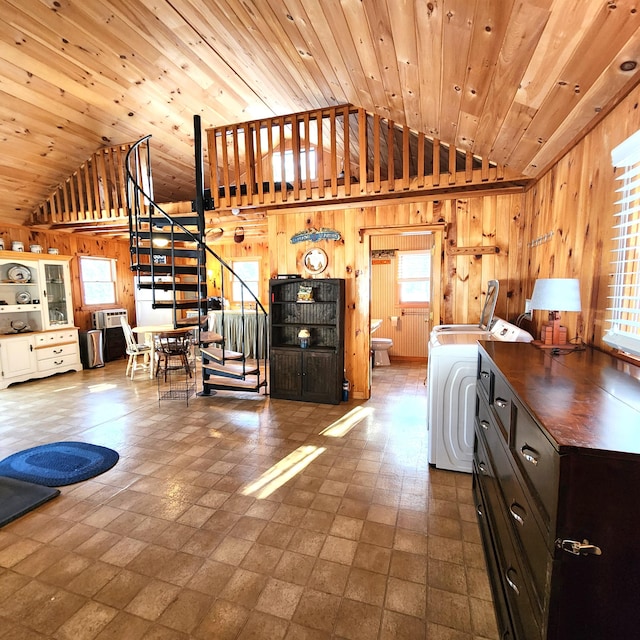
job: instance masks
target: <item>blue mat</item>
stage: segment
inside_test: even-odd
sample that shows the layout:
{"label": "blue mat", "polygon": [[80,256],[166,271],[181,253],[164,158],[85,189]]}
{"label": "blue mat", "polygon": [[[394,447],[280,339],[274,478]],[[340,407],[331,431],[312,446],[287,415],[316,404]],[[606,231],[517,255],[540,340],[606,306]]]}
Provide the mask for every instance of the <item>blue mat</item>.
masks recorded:
{"label": "blue mat", "polygon": [[101,474],[113,467],[119,459],[119,454],[115,451],[105,447],[79,442],[58,442],[34,447],[11,455],[0,462],[0,475],[48,487],[53,487],[73,484]]}

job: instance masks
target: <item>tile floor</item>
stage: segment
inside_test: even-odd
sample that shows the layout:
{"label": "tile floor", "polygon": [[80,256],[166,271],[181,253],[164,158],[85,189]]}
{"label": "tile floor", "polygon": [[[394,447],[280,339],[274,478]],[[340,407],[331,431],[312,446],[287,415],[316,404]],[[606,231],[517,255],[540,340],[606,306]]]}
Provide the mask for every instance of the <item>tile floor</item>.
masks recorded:
{"label": "tile floor", "polygon": [[0,392],[0,457],[37,444],[60,440],[82,440],[118,449],[122,458],[112,470],[89,481],[61,488],[61,496],[0,530],[0,638],[27,640],[49,638],[60,640],[287,639],[385,639],[474,640],[498,638],[490,592],[472,500],[470,475],[430,469],[427,464],[425,365],[407,364],[375,369],[373,399],[334,406],[275,400],[253,394],[231,395],[158,402],[156,383],[141,375],[131,382],[124,375],[125,362],[120,360],[105,367],[17,385]]}

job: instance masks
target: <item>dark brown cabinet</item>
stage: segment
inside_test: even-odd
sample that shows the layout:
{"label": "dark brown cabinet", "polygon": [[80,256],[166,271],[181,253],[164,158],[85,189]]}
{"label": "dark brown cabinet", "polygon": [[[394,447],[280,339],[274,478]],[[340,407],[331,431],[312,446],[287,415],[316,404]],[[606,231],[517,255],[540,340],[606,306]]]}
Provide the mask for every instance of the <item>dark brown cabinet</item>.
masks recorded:
{"label": "dark brown cabinet", "polygon": [[126,354],[126,343],[122,327],[112,327],[103,329],[104,361],[111,361],[123,358]]}
{"label": "dark brown cabinet", "polygon": [[[344,368],[344,329],[345,283],[343,279],[292,279],[275,279],[270,281],[270,393],[272,397],[313,402],[337,404],[341,401]],[[302,348],[301,330],[308,332],[307,346]]]}
{"label": "dark brown cabinet", "polygon": [[640,369],[593,349],[558,356],[528,344],[480,342],[476,406],[473,490],[495,604],[500,637],[521,640],[609,639],[638,637],[640,618],[637,595],[640,588],[640,551],[636,542],[640,525],[640,507],[634,493],[640,485]]}

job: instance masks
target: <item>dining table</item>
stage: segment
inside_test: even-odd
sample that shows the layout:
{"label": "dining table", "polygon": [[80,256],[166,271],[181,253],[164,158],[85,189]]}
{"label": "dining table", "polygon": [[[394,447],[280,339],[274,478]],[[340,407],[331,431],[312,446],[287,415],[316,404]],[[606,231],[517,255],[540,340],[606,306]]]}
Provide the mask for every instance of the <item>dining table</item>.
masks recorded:
{"label": "dining table", "polygon": [[155,351],[156,337],[161,334],[172,334],[176,336],[180,336],[198,329],[193,326],[187,326],[175,328],[173,324],[159,324],[157,325],[139,325],[131,329],[137,336],[143,336],[142,341],[151,347],[154,354],[150,369],[150,377],[152,380],[155,376],[157,367],[157,359],[155,356]]}

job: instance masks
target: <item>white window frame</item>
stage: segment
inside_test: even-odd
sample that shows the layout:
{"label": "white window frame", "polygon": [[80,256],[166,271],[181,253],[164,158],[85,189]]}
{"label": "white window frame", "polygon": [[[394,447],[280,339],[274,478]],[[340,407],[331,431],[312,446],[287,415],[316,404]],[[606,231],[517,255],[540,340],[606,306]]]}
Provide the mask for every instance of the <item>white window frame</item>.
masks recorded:
{"label": "white window frame", "polygon": [[[108,305],[115,305],[117,302],[117,281],[116,260],[111,258],[88,256],[78,256],[81,285],[83,307],[102,307]],[[110,277],[108,280],[90,280],[87,275],[88,270],[86,267],[90,261],[107,263],[109,267]],[[93,284],[100,284],[101,286],[110,285],[112,295],[104,298],[92,299],[87,293],[87,289]]]}
{"label": "white window frame", "polygon": [[607,321],[610,325],[603,339],[606,344],[613,348],[635,357],[640,357],[640,132],[639,130],[612,151],[612,162],[614,167],[623,171],[615,178],[621,185],[615,190],[619,196],[615,204],[613,229],[615,246],[613,250],[613,282],[611,286],[610,305],[607,309]]}
{"label": "white window frame", "polygon": [[[245,257],[247,258],[234,258],[230,260],[230,265],[234,272],[240,270],[236,268],[238,264],[255,263],[257,270],[256,280],[243,280],[259,300],[260,300],[261,258]],[[233,305],[239,305],[244,304],[254,306],[255,301],[251,295],[245,292],[244,301],[241,296],[236,293],[236,284],[238,285],[238,289],[241,290],[240,282],[236,282],[236,278],[234,274],[230,272],[229,285],[229,299]]]}
{"label": "white window frame", "polygon": [[[428,308],[430,304],[431,278],[431,251],[423,249],[421,250],[400,250],[396,252],[397,296],[398,306],[405,307]],[[426,297],[421,300],[408,301],[403,299],[403,284],[417,284],[424,283]],[[410,275],[402,273],[402,267],[403,257],[410,259],[417,255],[424,257],[424,263],[427,267],[425,271],[415,271]]]}

